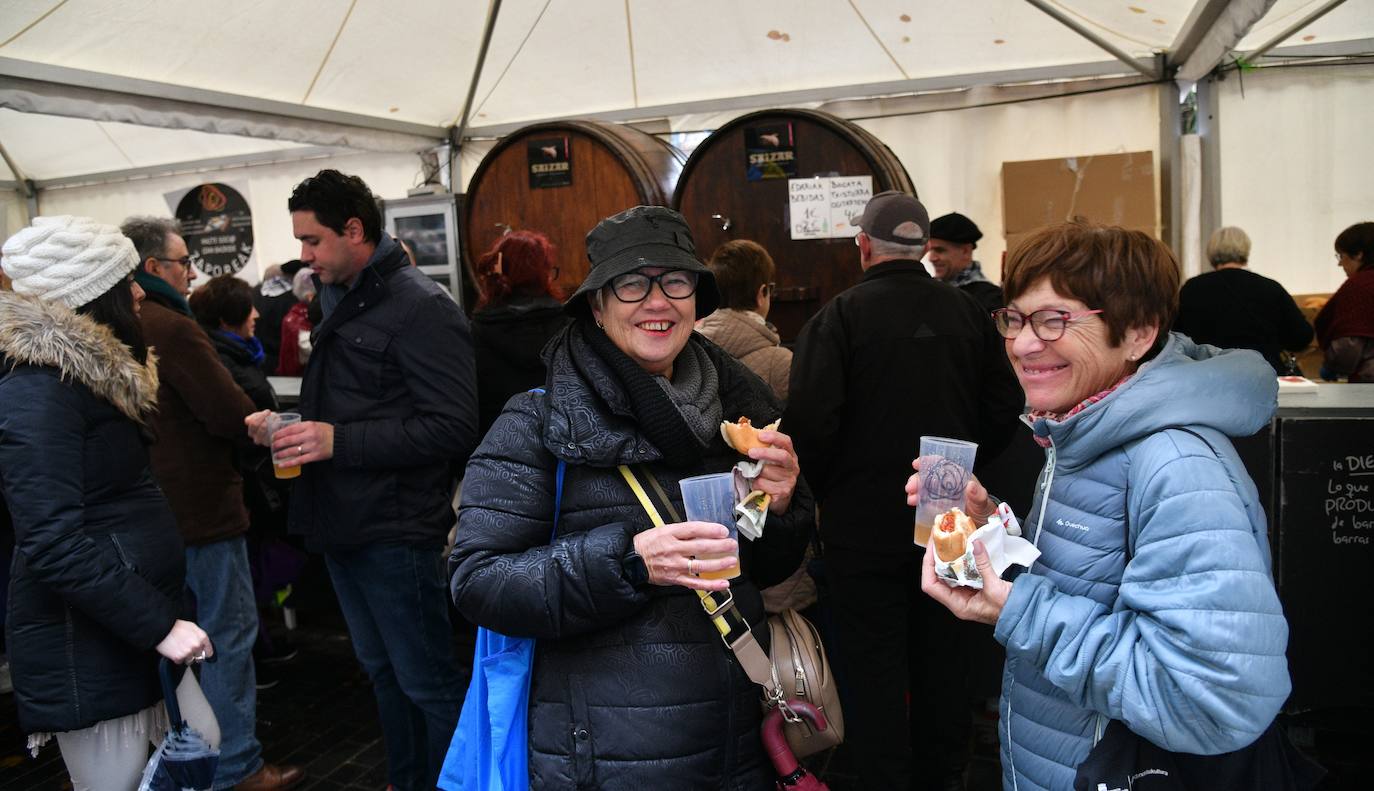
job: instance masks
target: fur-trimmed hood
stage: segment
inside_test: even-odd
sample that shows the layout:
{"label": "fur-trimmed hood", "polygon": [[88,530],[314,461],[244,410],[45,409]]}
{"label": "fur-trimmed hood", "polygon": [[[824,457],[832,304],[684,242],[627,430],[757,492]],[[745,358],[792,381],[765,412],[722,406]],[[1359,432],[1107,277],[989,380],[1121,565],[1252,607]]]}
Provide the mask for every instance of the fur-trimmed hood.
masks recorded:
{"label": "fur-trimmed hood", "polygon": [[7,369],[23,364],[56,368],[64,380],[77,380],[133,421],[143,424],[157,406],[158,381],[155,358],[150,349],[146,366],[139,364],[125,345],[118,340],[111,329],[88,317],[77,313],[63,304],[0,291],[0,355],[6,358]]}

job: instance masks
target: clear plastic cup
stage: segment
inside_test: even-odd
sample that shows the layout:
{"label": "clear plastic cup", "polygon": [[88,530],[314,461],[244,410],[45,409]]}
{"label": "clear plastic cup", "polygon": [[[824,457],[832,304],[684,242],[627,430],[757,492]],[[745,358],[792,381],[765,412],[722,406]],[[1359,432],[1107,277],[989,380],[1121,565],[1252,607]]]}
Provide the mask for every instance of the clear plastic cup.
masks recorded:
{"label": "clear plastic cup", "polygon": [[920,477],[921,483],[915,519],[914,544],[923,547],[927,546],[935,517],[951,508],[965,508],[965,489],[972,473],[977,447],[977,443],[941,437],[921,436],[920,441]]}
{"label": "clear plastic cup", "polygon": [[[287,426],[300,423],[302,418],[300,414],[295,412],[274,412],[269,416],[267,424],[269,445],[278,430]],[[288,464],[286,459],[279,459],[277,452],[273,450],[272,459],[275,477],[279,479],[290,479],[298,477],[301,471],[300,463],[293,460]]]}
{"label": "clear plastic cup", "polygon": [[[729,537],[738,541],[738,530],[734,513],[735,495],[733,472],[726,472],[682,479],[679,484],[683,497],[685,518],[689,521],[713,522],[725,526],[729,532]],[[737,553],[730,555],[701,555],[702,560],[734,557],[735,565],[720,571],[704,572],[698,575],[704,579],[733,579],[739,576],[740,568]]]}

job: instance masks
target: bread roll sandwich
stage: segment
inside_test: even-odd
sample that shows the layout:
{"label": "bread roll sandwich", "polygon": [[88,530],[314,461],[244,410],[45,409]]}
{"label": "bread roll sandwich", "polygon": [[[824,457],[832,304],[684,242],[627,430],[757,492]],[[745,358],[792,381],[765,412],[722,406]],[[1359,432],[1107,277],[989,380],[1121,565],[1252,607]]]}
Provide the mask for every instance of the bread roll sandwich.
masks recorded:
{"label": "bread roll sandwich", "polygon": [[977,528],[972,519],[956,507],[936,516],[931,535],[938,559],[946,563],[950,563],[962,557],[967,550],[967,541]]}
{"label": "bread roll sandwich", "polygon": [[761,429],[752,426],[748,417],[740,417],[738,422],[722,421],[720,428],[722,436],[728,445],[744,455],[748,455],[749,450],[756,447],[769,447],[766,443],[761,442],[758,438],[758,433],[763,430],[775,431],[781,423],[779,419]]}

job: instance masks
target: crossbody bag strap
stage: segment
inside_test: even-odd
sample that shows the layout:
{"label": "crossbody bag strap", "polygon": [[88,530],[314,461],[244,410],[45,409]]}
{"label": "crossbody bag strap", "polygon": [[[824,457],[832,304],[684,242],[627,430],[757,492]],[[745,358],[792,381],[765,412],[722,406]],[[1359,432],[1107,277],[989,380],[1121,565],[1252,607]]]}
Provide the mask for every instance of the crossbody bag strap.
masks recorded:
{"label": "crossbody bag strap", "polygon": [[[735,606],[730,589],[724,590],[724,599],[718,599],[719,594],[694,589],[708,618],[716,628],[726,646],[731,650],[749,678],[763,688],[768,698],[775,702],[782,702],[781,686],[776,676],[772,662],[754,637],[748,622]],[[664,510],[676,516],[676,511],[653,476],[621,464],[618,469],[654,525],[661,526],[665,524],[659,509],[640,480],[640,475],[648,479],[664,505]]]}

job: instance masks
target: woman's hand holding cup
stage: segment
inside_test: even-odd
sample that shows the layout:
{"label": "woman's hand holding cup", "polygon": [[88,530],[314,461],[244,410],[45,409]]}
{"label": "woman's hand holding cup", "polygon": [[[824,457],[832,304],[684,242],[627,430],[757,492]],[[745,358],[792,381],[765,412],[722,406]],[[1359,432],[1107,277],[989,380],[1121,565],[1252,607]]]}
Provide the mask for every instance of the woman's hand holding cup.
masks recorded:
{"label": "woman's hand holding cup", "polygon": [[[977,480],[976,476],[970,475],[965,488],[965,511],[977,525],[982,526],[996,511],[996,505],[983,485]],[[920,465],[921,460],[917,458],[912,463],[914,474],[910,476],[905,486],[908,505],[914,507],[918,505],[921,484]]]}
{"label": "woman's hand holding cup", "polygon": [[705,579],[697,575],[714,572],[722,572],[738,564],[738,542],[730,537],[728,529],[723,525],[709,522],[689,521],[656,527],[636,534],[633,539],[635,550],[642,558],[648,570],[650,584],[664,586],[678,585],[699,590],[718,591],[729,588],[729,579]]}

